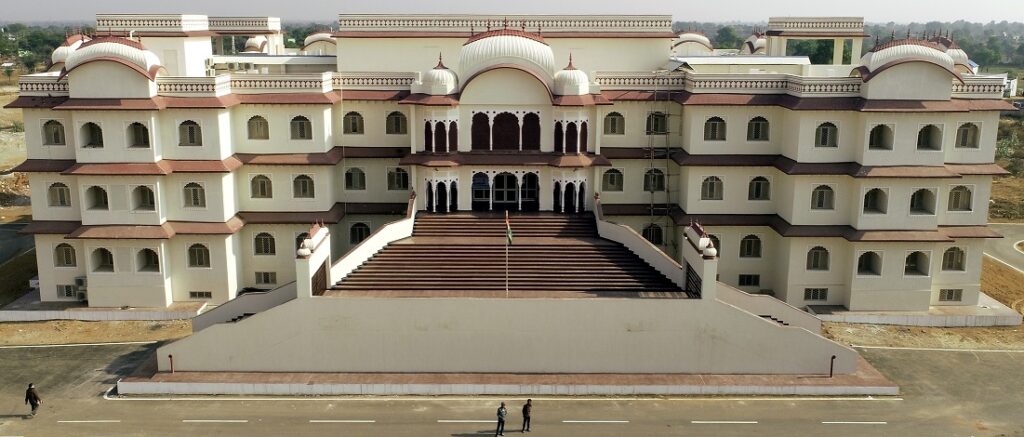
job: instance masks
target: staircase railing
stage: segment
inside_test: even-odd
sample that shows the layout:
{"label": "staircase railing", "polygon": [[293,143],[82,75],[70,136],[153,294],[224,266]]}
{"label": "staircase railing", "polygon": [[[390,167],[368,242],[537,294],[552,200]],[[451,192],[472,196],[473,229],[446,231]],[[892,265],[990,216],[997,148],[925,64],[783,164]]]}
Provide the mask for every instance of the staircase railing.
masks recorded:
{"label": "staircase railing", "polygon": [[687,290],[686,273],[684,267],[630,227],[616,223],[609,222],[604,219],[600,198],[595,195],[594,204],[594,210],[599,236],[620,243],[662,274],[683,290]]}
{"label": "staircase railing", "polygon": [[406,218],[389,223],[377,230],[332,265],[330,278],[334,281],[338,281],[346,277],[386,246],[392,242],[412,236],[416,213],[416,194],[412,193],[408,201]]}
{"label": "staircase railing", "polygon": [[757,315],[769,315],[785,322],[792,326],[801,327],[815,333],[821,333],[821,321],[812,315],[776,298],[771,296],[750,294],[722,283],[718,283],[717,290],[717,299],[721,301]]}
{"label": "staircase railing", "polygon": [[297,287],[294,281],[269,291],[257,292],[251,292],[239,295],[234,299],[216,307],[211,310],[192,318],[192,328],[194,333],[216,324],[227,322],[245,314],[255,314],[285,303],[296,298]]}

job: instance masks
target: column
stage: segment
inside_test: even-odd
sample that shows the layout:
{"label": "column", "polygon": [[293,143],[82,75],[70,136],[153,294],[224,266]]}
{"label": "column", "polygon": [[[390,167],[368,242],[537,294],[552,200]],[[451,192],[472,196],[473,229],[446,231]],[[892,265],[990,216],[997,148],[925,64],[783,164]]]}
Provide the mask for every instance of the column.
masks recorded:
{"label": "column", "polygon": [[565,192],[566,182],[563,181],[560,185],[559,200],[559,205],[560,207],[558,212],[560,212],[560,213],[565,211],[565,198],[564,196]]}
{"label": "column", "polygon": [[841,38],[835,38],[834,41],[832,65],[842,65],[843,55],[845,40]]}
{"label": "column", "polygon": [[862,54],[863,46],[863,38],[857,37],[852,40],[852,49],[850,65],[852,65],[857,62],[858,62]]}
{"label": "column", "polygon": [[429,209],[434,212],[439,212],[437,207],[438,203],[437,192],[437,181],[433,180],[431,184],[432,191],[433,191],[432,195],[433,203]]}
{"label": "column", "polygon": [[[516,186],[517,206],[517,210],[521,212],[522,210],[522,199],[521,184],[520,179],[517,175],[516,180]],[[521,143],[520,145],[520,151],[521,149]]]}
{"label": "column", "polygon": [[516,116],[518,121],[519,129],[518,145],[518,149],[521,153],[522,149],[523,137],[523,120],[521,116],[517,114]]}
{"label": "column", "polygon": [[490,137],[489,146],[489,150],[493,152],[493,148],[495,141],[495,139],[493,135],[493,117],[488,119],[489,129],[489,139]]}
{"label": "column", "polygon": [[488,211],[493,211],[493,201],[494,195],[493,178],[489,176],[488,177],[489,202]]}

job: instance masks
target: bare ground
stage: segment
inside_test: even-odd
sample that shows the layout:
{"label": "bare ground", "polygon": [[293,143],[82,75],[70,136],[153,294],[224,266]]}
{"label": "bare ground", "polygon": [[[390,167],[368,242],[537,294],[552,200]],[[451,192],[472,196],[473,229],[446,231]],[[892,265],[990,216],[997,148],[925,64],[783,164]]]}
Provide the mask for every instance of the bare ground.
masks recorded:
{"label": "bare ground", "polygon": [[0,323],[0,345],[6,346],[13,345],[64,344],[139,341],[157,341],[178,339],[191,334],[191,320],[157,321],[79,321],[61,320],[59,321],[29,322],[14,322]]}

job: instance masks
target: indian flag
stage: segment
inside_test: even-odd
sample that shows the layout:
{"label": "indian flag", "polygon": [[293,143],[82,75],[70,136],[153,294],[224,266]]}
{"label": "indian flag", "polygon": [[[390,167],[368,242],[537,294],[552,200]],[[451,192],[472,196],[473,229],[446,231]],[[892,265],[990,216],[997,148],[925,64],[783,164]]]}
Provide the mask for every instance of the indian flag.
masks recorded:
{"label": "indian flag", "polygon": [[507,244],[511,246],[513,239],[513,235],[511,227],[510,222],[508,211],[506,211],[505,214],[506,229],[507,239]]}

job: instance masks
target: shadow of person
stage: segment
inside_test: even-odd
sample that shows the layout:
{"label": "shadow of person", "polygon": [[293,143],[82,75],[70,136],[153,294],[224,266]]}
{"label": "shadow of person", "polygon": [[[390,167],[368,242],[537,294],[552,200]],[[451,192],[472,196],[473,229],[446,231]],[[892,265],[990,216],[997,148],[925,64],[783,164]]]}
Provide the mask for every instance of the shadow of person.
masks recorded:
{"label": "shadow of person", "polygon": [[489,429],[487,430],[483,430],[471,433],[461,433],[451,434],[451,437],[473,437],[483,435],[494,435],[494,429]]}

